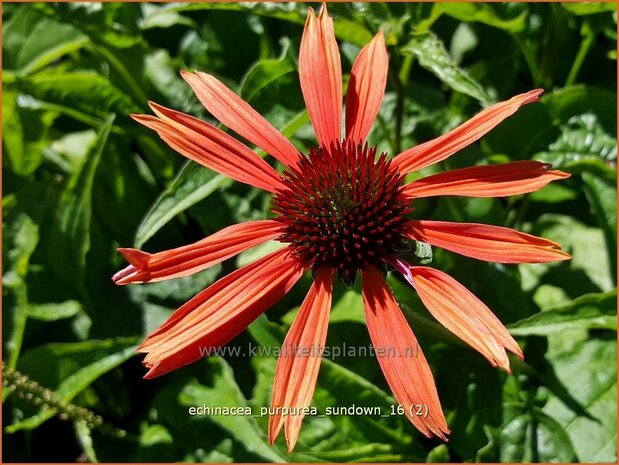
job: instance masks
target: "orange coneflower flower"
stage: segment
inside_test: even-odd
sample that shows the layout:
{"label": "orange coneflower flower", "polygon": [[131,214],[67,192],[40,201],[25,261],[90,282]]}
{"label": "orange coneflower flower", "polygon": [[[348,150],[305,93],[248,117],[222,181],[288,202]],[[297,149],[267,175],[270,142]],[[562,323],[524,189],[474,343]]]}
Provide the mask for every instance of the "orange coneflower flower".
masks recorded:
{"label": "orange coneflower flower", "polygon": [[[449,433],[429,366],[421,350],[412,358],[403,355],[418,344],[384,278],[387,264],[401,272],[436,319],[493,363],[509,372],[508,350],[522,359],[522,352],[507,330],[485,305],[457,281],[436,269],[408,264],[398,256],[409,241],[420,241],[477,259],[503,263],[539,263],[570,258],[555,242],[503,227],[410,219],[411,201],[416,198],[444,195],[495,197],[528,193],[569,174],[550,170],[550,165],[529,161],[457,169],[404,184],[405,175],[443,160],[484,135],[523,105],[537,101],[543,90],[534,90],[489,107],[448,134],[407,150],[391,159],[369,147],[365,140],[377,115],[384,94],[389,60],[381,32],[361,51],[352,68],[346,99],[346,136],[341,139],[342,88],[341,63],[331,20],[324,5],[317,18],[310,8],[300,47],[299,68],[301,88],[319,145],[303,156],[283,135],[215,77],[201,72],[181,73],[208,111],[233,131],[272,155],[287,168],[281,175],[245,145],[215,127],[191,116],[151,103],[155,116],[133,115],[136,120],[158,132],[162,139],[184,156],[232,178],[272,193],[276,218],[233,225],[194,244],[154,254],[132,249],[118,249],[131,264],[112,278],[118,284],[151,282],[195,273],[261,243],[274,239],[287,245],[221,279],[182,306],[139,347],[146,354],[147,378],[158,376],[201,358],[201,348],[216,348],[226,344],[280,298],[310,269],[314,275],[313,283],[284,342],[285,348],[323,347],[325,343],[335,275],[350,284],[361,274],[363,301],[368,329],[374,348],[384,348],[377,358],[390,388],[412,423],[425,435],[443,438]],[[281,350],[276,368],[268,435],[272,444],[283,426],[289,450],[296,445],[303,414],[286,415],[286,411],[300,412],[310,404],[322,356],[314,349],[309,356],[298,356],[299,350]],[[410,405],[427,405],[427,415],[416,416]]]}

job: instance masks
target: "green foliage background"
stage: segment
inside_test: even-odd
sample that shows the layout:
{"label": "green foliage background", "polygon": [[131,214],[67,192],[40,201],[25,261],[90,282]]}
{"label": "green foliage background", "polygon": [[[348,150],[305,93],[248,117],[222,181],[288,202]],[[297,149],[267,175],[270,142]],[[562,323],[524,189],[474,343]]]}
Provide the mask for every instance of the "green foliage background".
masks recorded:
{"label": "green foliage background", "polygon": [[[423,438],[406,419],[352,416],[306,417],[299,444],[288,456],[281,437],[273,448],[265,440],[267,418],[188,416],[189,405],[268,406],[275,357],[213,357],[147,382],[134,346],[184,301],[225,273],[265,252],[260,247],[192,277],[148,285],[114,287],[110,278],[124,263],[115,248],[133,245],[152,252],[186,244],[236,222],[266,217],[270,208],[267,194],[230,181],[177,155],[148,130],[129,119],[131,112],[147,112],[147,99],[211,120],[179,76],[180,69],[197,69],[216,74],[286,134],[302,152],[315,142],[304,108],[296,72],[298,49],[308,4],[19,4],[3,3],[2,162],[3,166],[3,360],[6,378],[14,368],[55,393],[56,400],[87,408],[104,419],[94,427],[75,411],[63,420],[52,410],[39,408],[23,386],[16,392],[12,381],[3,390],[3,461],[432,461],[616,461],[616,5],[611,3],[407,4],[331,4],[346,75],[360,48],[380,29],[386,34],[391,68],[385,101],[370,141],[391,154],[446,132],[490,103],[539,86],[547,90],[540,103],[526,106],[482,140],[432,170],[525,159],[545,160],[574,176],[531,195],[500,199],[439,198],[415,201],[416,217],[506,225],[554,239],[574,256],[569,263],[501,267],[435,250],[432,265],[453,275],[489,305],[516,336],[525,353],[525,363],[512,359],[513,375],[503,374],[439,327],[426,312],[412,290],[392,275],[389,280],[430,362],[452,433],[448,443]],[[388,407],[394,402],[374,358],[368,357],[324,360],[313,404],[323,411],[328,406],[366,405]],[[245,349],[250,342],[270,347],[279,345],[310,283],[307,278],[231,344]],[[369,345],[358,290],[337,286],[328,345]]]}

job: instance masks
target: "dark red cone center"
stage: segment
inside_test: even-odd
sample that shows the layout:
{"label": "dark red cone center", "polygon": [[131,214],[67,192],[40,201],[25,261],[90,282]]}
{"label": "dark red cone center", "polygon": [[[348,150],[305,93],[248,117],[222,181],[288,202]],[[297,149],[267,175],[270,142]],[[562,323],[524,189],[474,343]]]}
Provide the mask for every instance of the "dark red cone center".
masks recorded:
{"label": "dark red cone center", "polygon": [[401,228],[411,210],[402,195],[403,177],[394,169],[384,153],[376,157],[377,149],[346,140],[329,148],[310,149],[308,157],[303,157],[297,167],[284,173],[286,188],[275,196],[273,210],[285,227],[279,241],[292,244],[299,258],[313,268],[320,266],[330,266],[336,269],[340,279],[352,285],[358,272],[369,264],[379,265],[386,259],[392,257],[404,248],[404,238],[401,233]]}

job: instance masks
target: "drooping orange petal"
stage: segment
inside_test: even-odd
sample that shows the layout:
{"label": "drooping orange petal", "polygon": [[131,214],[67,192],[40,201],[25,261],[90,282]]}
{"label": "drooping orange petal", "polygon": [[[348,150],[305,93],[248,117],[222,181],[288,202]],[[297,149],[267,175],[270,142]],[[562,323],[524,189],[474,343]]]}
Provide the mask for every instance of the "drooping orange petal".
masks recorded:
{"label": "drooping orange petal", "polygon": [[474,223],[459,223],[421,220],[408,222],[403,228],[403,234],[413,240],[418,240],[470,257],[491,262],[506,263],[541,263],[571,259],[570,255],[560,250],[560,245],[552,241],[504,227],[486,225]]}
{"label": "drooping orange petal", "polygon": [[159,117],[147,115],[132,115],[133,119],[156,131],[163,140],[174,149],[188,158],[207,167],[238,181],[257,187],[273,193],[283,186],[280,175],[265,161],[243,144],[222,131],[211,125],[189,115],[179,112],[151,103],[151,107]]}
{"label": "drooping orange petal", "polygon": [[402,174],[409,173],[442,161],[462,149],[478,140],[505,119],[513,114],[523,105],[537,101],[543,90],[537,89],[524,94],[520,94],[508,100],[493,105],[483,110],[466,122],[449,132],[437,138],[411,148],[395,157],[393,162]]}
{"label": "drooping orange petal", "polygon": [[[330,268],[323,268],[316,275],[315,280],[296,317],[283,343],[276,367],[271,404],[272,408],[302,409],[309,406],[315,386],[322,357],[322,352],[326,339],[332,295],[334,270]],[[269,422],[269,440],[272,445],[284,424],[289,453],[296,444],[303,418],[302,414],[284,416],[279,410],[275,415],[271,415]]]}
{"label": "drooping orange petal", "polygon": [[[362,274],[362,288],[365,316],[371,340],[379,363],[387,381],[398,403],[403,406],[406,415],[416,428],[429,438],[433,434],[445,440],[450,431],[445,420],[431,370],[423,354],[411,329],[380,272],[372,267],[367,267]],[[419,415],[416,406],[420,406]]]}
{"label": "drooping orange petal", "polygon": [[518,161],[504,164],[484,166],[476,166],[448,171],[423,178],[412,182],[405,186],[403,194],[411,198],[416,198],[449,195],[477,197],[496,197],[522,194],[536,191],[552,181],[569,177],[569,174],[556,170],[549,170],[551,165],[535,161]]}
{"label": "drooping orange petal", "polygon": [[309,116],[316,133],[319,144],[324,147],[330,147],[333,142],[340,140],[341,136],[342,94],[342,77],[339,51],[334,32],[333,19],[328,16],[326,4],[323,4],[320,14],[316,17],[311,7],[309,11],[301,42],[299,54],[299,74],[301,87]]}
{"label": "drooping orange petal", "polygon": [[382,32],[377,34],[360,52],[352,68],[346,96],[346,137],[358,143],[364,141],[369,133],[376,117],[383,99],[388,71],[388,56]]}
{"label": "drooping orange petal", "polygon": [[263,220],[241,223],[225,228],[195,243],[188,245],[153,254],[130,248],[119,248],[119,252],[132,264],[114,275],[113,280],[116,284],[123,285],[131,283],[138,283],[153,282],[190,275],[221,262],[241,252],[259,244],[275,238],[280,234],[281,223],[273,220]]}
{"label": "drooping orange petal", "polygon": [[501,322],[486,305],[455,279],[440,271],[429,267],[413,266],[410,270],[415,287],[422,301],[431,314],[444,326],[487,358],[493,366],[498,366],[510,373],[510,369],[506,349],[523,359],[523,355],[518,345]]}
{"label": "drooping orange petal", "polygon": [[259,147],[289,167],[294,167],[299,159],[299,154],[294,145],[247,103],[212,75],[201,72],[193,73],[182,71],[182,76],[191,87],[200,101],[211,114],[225,125],[241,136]]}
{"label": "drooping orange petal", "polygon": [[137,351],[148,353],[143,362],[150,370],[144,378],[151,378],[160,375],[202,358],[228,342],[240,333],[263,312],[285,295],[301,276],[305,270],[288,248],[283,248],[226,276],[213,284],[182,306],[164,323],[147,338]]}

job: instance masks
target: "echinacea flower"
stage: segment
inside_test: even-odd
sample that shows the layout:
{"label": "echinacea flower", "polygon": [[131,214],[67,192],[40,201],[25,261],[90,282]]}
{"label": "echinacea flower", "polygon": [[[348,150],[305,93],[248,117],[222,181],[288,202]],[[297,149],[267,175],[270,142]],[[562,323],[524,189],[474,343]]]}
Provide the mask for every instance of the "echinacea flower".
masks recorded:
{"label": "echinacea flower", "polygon": [[[341,136],[342,84],[340,57],[331,19],[324,6],[317,18],[310,8],[301,43],[299,61],[300,85],[319,145],[303,156],[283,135],[215,77],[201,72],[182,74],[206,109],[226,126],[285,165],[282,175],[247,146],[215,127],[194,117],[151,103],[155,116],[133,115],[137,121],[158,132],[161,138],[184,156],[231,178],[272,193],[274,218],[233,225],[193,244],[153,254],[133,249],[118,249],[131,264],[113,277],[117,284],[152,282],[196,273],[266,241],[275,240],[286,246],[222,278],[183,305],[142,343],[138,350],[147,354],[143,362],[149,369],[146,378],[156,377],[199,359],[205,348],[215,349],[227,343],[288,292],[306,271],[311,271],[315,279],[284,341],[284,348],[319,348],[325,345],[335,276],[350,284],[361,275],[364,310],[369,334],[387,383],[410,421],[425,435],[443,438],[449,433],[429,365],[420,350],[411,358],[402,355],[418,343],[385,280],[387,265],[400,272],[417,292],[433,317],[495,365],[509,372],[508,350],[522,359],[522,351],[506,329],[484,304],[456,280],[438,270],[424,266],[412,266],[399,256],[411,241],[420,241],[477,259],[502,263],[539,263],[570,258],[554,242],[505,227],[413,219],[411,205],[416,198],[446,195],[477,197],[496,197],[529,193],[568,175],[537,161],[525,161],[458,169],[430,176],[405,184],[404,175],[442,161],[476,141],[523,105],[537,101],[543,90],[534,90],[489,107],[449,133],[405,151],[391,159],[368,146],[365,140],[379,111],[386,84],[388,57],[382,33],[378,33],[361,51],[352,68],[346,99],[345,138]],[[310,356],[299,356],[300,350],[281,350],[276,368],[268,433],[272,444],[283,426],[289,450],[295,447],[303,417],[302,409],[310,404],[321,361],[321,353],[311,349]],[[427,405],[427,415],[415,415],[410,405]],[[287,416],[286,409],[302,413]]]}

